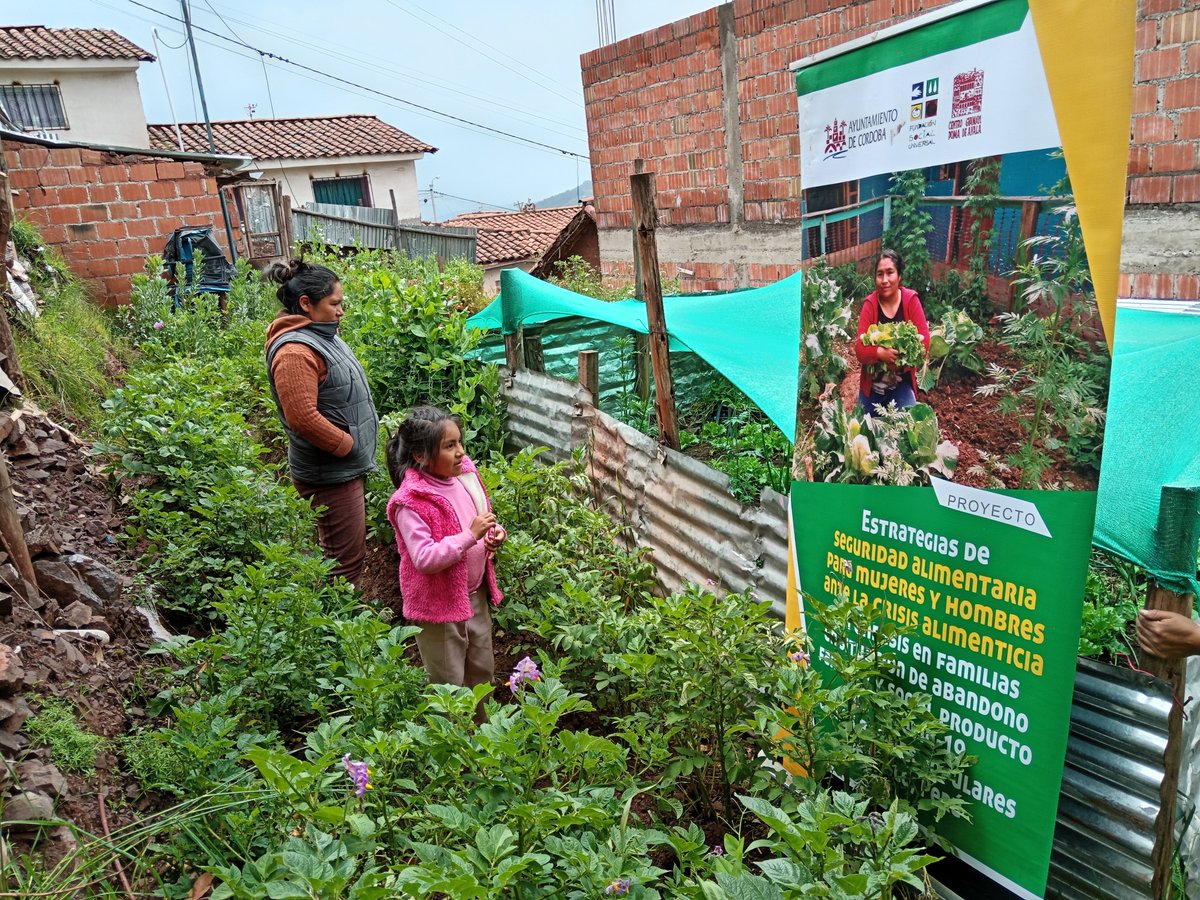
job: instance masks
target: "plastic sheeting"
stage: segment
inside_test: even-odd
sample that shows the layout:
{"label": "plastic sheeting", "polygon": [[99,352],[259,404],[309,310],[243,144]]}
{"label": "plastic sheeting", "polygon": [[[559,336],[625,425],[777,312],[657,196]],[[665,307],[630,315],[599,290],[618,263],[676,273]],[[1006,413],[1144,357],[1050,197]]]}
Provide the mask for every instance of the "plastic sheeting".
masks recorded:
{"label": "plastic sheeting", "polygon": [[[1189,422],[1195,412],[1196,366],[1200,358],[1200,315],[1122,307],[1118,313],[1106,431],[1093,544],[1142,565],[1165,587],[1181,593],[1200,593],[1196,575],[1197,527],[1195,491],[1200,489],[1200,459]],[[1160,513],[1163,486],[1192,489],[1192,497]]]}
{"label": "plastic sheeting", "polygon": [[[664,297],[664,314],[672,348],[693,351],[747,395],[790,440],[794,440],[800,342],[801,272],[772,285],[736,292]],[[539,324],[567,317],[580,317],[608,323],[641,333],[648,333],[644,303],[632,299],[608,303],[544,282],[513,268],[501,271],[501,295],[467,322],[469,327],[513,333],[522,326]]]}

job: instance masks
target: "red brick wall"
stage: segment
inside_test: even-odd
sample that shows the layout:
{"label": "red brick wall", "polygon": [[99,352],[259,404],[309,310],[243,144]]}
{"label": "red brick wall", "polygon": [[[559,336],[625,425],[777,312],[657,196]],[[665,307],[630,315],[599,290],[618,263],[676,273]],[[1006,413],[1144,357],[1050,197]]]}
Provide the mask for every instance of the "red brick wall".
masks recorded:
{"label": "red brick wall", "polygon": [[[741,154],[742,203],[740,220],[732,196],[721,66],[719,12],[716,8],[585,54],[581,61],[598,221],[601,231],[630,228],[629,178],[639,157],[656,176],[661,227],[668,230],[696,226],[749,228],[771,224],[797,227],[800,213],[798,113],[791,62],[946,5],[952,0],[733,0],[738,120]],[[1128,199],[1130,205],[1200,203],[1200,2],[1196,0],[1139,0]],[[1127,273],[1121,281],[1121,295],[1195,297],[1200,281],[1194,273],[1174,275]],[[680,265],[709,272],[712,276],[684,282],[685,289],[730,288],[739,284],[733,264],[691,260]],[[604,271],[615,279],[624,277],[628,264],[605,260]],[[754,255],[752,238],[737,243],[737,253]],[[757,285],[752,264],[742,267],[741,277]]]}
{"label": "red brick wall", "polygon": [[109,306],[129,301],[132,274],[143,271],[148,254],[161,254],[168,235],[181,225],[213,225],[213,236],[228,254],[215,179],[197,162],[181,162],[160,157],[128,155],[73,148],[48,148],[5,138],[4,155],[17,213],[37,225],[46,243],[59,249],[73,271],[87,282],[96,300]]}

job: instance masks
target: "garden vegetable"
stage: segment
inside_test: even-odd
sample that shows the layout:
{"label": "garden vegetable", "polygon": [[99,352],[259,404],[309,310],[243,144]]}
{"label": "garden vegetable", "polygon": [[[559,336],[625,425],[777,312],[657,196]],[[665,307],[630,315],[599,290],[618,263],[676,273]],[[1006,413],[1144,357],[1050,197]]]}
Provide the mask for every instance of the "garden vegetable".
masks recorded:
{"label": "garden vegetable", "polygon": [[921,368],[925,359],[925,349],[919,331],[913,323],[905,321],[890,323],[875,323],[869,326],[863,335],[863,345],[896,349],[899,354],[894,365],[901,368]]}

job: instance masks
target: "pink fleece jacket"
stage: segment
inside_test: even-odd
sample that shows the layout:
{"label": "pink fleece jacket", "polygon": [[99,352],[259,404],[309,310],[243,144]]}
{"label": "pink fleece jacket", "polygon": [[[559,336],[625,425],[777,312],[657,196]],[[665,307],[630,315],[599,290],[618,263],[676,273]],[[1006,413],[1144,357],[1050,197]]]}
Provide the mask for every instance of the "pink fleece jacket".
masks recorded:
{"label": "pink fleece jacket", "polygon": [[[404,616],[410,620],[428,622],[445,622],[464,621],[472,617],[469,590],[468,565],[464,553],[477,543],[468,529],[470,523],[462,523],[451,502],[438,491],[429,477],[416,468],[410,468],[388,503],[387,514],[395,530],[400,558],[399,574]],[[402,532],[401,513],[403,509],[417,513],[429,530],[429,540],[444,545],[445,553],[439,553],[432,568],[426,565],[418,568]],[[484,577],[493,605],[498,605],[503,596],[497,584],[493,559],[489,553],[484,568]],[[469,458],[464,457],[462,471],[478,476],[476,468]],[[447,567],[439,568],[447,560],[454,560]]]}

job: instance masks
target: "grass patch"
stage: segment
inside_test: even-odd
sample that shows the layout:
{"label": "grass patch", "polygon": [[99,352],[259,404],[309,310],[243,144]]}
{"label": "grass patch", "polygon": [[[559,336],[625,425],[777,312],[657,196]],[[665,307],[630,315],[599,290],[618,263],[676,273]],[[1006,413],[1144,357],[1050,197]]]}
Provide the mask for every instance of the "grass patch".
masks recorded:
{"label": "grass patch", "polygon": [[57,699],[46,699],[38,713],[27,720],[24,727],[34,745],[49,747],[51,760],[61,771],[94,776],[97,756],[104,746],[104,739],[82,728],[76,720],[73,708],[65,701]]}

